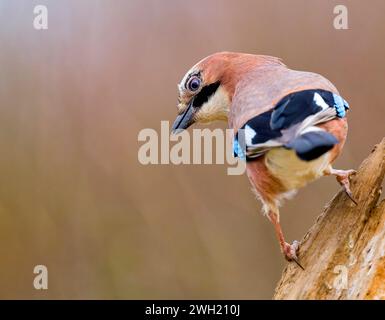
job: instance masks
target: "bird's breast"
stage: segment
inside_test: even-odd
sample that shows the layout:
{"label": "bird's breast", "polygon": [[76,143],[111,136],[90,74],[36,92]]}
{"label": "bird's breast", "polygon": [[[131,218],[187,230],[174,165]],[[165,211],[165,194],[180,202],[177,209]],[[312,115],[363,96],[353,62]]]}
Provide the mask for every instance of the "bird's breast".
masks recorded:
{"label": "bird's breast", "polygon": [[328,152],[316,159],[311,161],[304,161],[298,158],[294,151],[283,148],[274,148],[267,152],[265,158],[265,164],[270,173],[281,182],[284,187],[288,190],[298,189],[305,186],[306,184],[319,178],[325,174],[323,173],[328,167],[330,163],[330,152]]}

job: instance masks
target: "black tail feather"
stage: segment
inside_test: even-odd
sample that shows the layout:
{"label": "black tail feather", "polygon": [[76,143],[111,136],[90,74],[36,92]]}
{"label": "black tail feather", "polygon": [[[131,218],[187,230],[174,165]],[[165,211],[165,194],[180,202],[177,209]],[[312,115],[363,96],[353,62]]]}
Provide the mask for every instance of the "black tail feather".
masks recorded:
{"label": "black tail feather", "polygon": [[310,131],[299,136],[292,141],[285,145],[286,148],[295,150],[298,157],[303,160],[310,161],[316,159],[333,148],[334,145],[338,143],[338,141],[335,136],[325,131]]}

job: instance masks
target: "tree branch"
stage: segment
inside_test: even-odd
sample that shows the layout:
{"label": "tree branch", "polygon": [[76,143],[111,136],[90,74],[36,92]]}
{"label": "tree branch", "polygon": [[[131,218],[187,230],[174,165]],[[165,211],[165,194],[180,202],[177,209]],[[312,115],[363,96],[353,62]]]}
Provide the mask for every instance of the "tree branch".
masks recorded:
{"label": "tree branch", "polygon": [[318,217],[315,224],[303,238],[300,249],[299,258],[305,268],[305,272],[291,263],[286,267],[275,291],[274,299],[385,299],[385,199],[378,203],[381,192],[381,186],[385,172],[385,138],[377,145],[369,156],[363,162],[351,182],[352,192],[359,205],[354,205],[344,192],[340,191],[325,208],[323,213]]}

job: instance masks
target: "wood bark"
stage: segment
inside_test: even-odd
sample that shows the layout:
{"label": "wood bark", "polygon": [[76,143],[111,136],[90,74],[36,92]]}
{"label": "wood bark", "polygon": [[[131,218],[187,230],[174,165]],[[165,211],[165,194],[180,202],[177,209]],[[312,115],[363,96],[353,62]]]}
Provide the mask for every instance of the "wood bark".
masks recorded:
{"label": "wood bark", "polygon": [[299,259],[306,271],[301,270],[295,263],[289,263],[285,269],[275,291],[274,299],[385,299],[385,199],[379,202],[385,171],[385,137],[380,144],[376,145],[372,152],[363,162],[351,180],[351,186],[354,197],[358,204],[354,204],[342,190],[327,204],[322,214],[317,218],[316,222],[301,241]]}

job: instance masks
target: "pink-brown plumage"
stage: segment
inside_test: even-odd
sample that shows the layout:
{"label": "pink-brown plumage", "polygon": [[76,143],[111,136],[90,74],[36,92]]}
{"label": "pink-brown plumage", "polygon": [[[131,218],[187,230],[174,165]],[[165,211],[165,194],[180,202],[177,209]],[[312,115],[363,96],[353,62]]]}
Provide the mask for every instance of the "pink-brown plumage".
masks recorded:
{"label": "pink-brown plumage", "polygon": [[[291,70],[277,58],[268,56],[226,52],[220,52],[205,58],[192,67],[185,76],[179,86],[179,116],[174,124],[174,128],[186,128],[194,122],[205,122],[223,119],[225,113],[230,128],[234,129],[235,133],[250,120],[271,110],[285,97],[291,94],[308,90],[320,90],[339,97],[339,93],[331,82],[319,74],[308,72]],[[350,197],[349,176],[353,171],[334,170],[331,165],[341,152],[347,136],[347,121],[345,117],[335,117],[316,125],[315,131],[328,132],[339,141],[327,152],[313,161],[305,162],[295,157],[294,153],[282,147],[267,149],[265,153],[246,163],[247,175],[257,194],[264,206],[265,212],[274,225],[282,251],[288,260],[294,260],[298,263],[297,255],[298,243],[291,245],[285,242],[279,222],[279,205],[282,199],[286,198],[296,189],[323,175],[335,175]],[[197,78],[201,83],[200,89],[189,88],[189,82],[190,78]],[[210,92],[206,100],[202,98],[201,90],[205,92]],[[203,102],[198,106],[193,104],[195,99]],[[284,171],[287,164],[287,172]]]}

